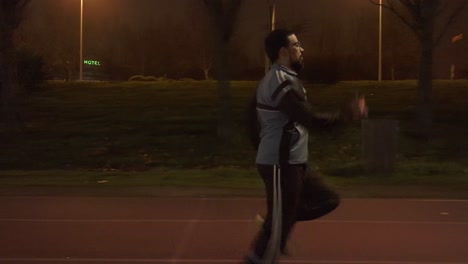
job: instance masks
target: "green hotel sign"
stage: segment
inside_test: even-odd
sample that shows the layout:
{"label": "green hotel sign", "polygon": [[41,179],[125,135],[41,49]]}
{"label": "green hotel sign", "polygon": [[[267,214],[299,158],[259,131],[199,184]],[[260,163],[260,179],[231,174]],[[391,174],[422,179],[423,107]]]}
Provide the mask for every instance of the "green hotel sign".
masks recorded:
{"label": "green hotel sign", "polygon": [[99,66],[101,66],[99,61],[91,60],[85,60],[82,62],[86,65]]}

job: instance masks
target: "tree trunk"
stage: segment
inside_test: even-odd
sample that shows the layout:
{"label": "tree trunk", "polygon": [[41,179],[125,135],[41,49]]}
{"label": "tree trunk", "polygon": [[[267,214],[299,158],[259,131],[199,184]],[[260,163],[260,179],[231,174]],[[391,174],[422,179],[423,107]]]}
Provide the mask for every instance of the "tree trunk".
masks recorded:
{"label": "tree trunk", "polygon": [[434,40],[433,42],[435,12],[437,0],[426,0],[422,6],[422,18],[425,22],[421,29],[420,40],[421,48],[419,73],[418,88],[418,100],[417,121],[419,133],[423,138],[427,139],[431,136],[432,128],[432,112],[431,108],[432,102],[432,74],[433,54]]}
{"label": "tree trunk", "polygon": [[14,135],[23,130],[23,125],[20,118],[20,101],[19,86],[17,80],[17,66],[13,44],[13,34],[10,32],[6,32],[3,36],[4,45],[2,50],[0,52],[0,64],[2,67],[0,70],[1,94],[1,99],[0,103],[1,107],[1,118],[6,130],[8,134]]}
{"label": "tree trunk", "polygon": [[218,137],[222,140],[224,144],[228,144],[232,143],[233,127],[230,87],[230,67],[228,59],[228,45],[233,33],[234,24],[238,15],[242,0],[223,1],[215,0],[203,0],[206,6],[212,19],[214,32],[214,47],[215,53],[214,64],[217,75],[218,85],[219,108],[218,115],[218,126],[217,131]]}
{"label": "tree trunk", "polygon": [[218,33],[216,38],[215,53],[215,60],[218,83],[219,110],[218,115],[218,124],[217,133],[224,143],[229,143],[232,139],[233,131],[231,102],[230,85],[230,70],[228,58],[228,43],[222,39],[222,33]]}
{"label": "tree trunk", "polygon": [[[1,87],[0,96],[0,126],[2,122],[6,130],[5,136],[12,139],[25,129],[20,117],[21,103],[21,91],[18,82],[17,72],[18,72],[16,57],[16,51],[14,45],[14,35],[15,29],[19,26],[26,7],[30,0],[9,0],[7,1],[1,1],[0,8],[0,83]],[[3,142],[13,142],[4,140]]]}

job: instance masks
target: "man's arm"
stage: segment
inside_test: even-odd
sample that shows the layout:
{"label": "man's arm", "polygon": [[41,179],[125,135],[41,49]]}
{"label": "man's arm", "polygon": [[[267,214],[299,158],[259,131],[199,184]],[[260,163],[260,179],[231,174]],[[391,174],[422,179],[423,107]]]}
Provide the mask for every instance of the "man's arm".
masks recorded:
{"label": "man's arm", "polygon": [[310,129],[316,130],[331,129],[338,129],[343,127],[346,123],[352,119],[352,113],[347,112],[344,108],[338,111],[331,113],[324,113],[314,112],[308,102],[300,100],[296,94],[292,89],[285,94],[280,103],[280,109],[285,113],[293,120]]}

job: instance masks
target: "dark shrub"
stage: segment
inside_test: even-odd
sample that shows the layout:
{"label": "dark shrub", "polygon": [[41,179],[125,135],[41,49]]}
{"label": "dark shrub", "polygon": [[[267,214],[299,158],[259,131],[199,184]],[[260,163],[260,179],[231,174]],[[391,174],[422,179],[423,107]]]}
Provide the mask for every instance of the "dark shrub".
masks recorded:
{"label": "dark shrub", "polygon": [[44,63],[43,58],[39,55],[37,55],[30,51],[25,49],[21,49],[17,51],[17,68],[18,70],[17,74],[19,83],[27,92],[31,92],[37,90],[40,86],[46,79],[46,75],[44,69]]}

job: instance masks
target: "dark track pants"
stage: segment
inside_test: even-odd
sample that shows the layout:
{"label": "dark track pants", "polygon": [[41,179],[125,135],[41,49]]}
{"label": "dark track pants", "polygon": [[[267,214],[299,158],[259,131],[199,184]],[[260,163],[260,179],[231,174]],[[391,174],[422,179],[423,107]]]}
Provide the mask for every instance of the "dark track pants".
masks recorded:
{"label": "dark track pants", "polygon": [[306,221],[316,219],[329,213],[338,207],[340,201],[339,197],[336,193],[323,183],[322,179],[305,164],[293,165],[288,164],[286,165],[257,165],[257,169],[263,180],[265,185],[267,201],[267,214],[262,229],[257,236],[252,246],[252,251],[247,257],[247,262],[252,263],[270,264],[277,263],[280,252],[284,252],[291,231],[297,221]]}

